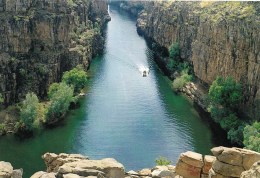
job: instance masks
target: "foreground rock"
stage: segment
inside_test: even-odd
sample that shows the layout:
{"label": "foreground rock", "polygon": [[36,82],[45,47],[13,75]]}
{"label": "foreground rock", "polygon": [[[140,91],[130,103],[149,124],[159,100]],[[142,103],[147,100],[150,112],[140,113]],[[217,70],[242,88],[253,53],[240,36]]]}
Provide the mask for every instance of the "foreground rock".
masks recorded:
{"label": "foreground rock", "polygon": [[255,152],[250,150],[237,148],[216,147],[211,150],[214,156],[216,156],[216,160],[213,163],[212,168],[210,171],[210,175],[213,177],[226,177],[240,177],[242,173],[243,172],[250,169],[251,166],[256,162],[260,160],[260,153]]}
{"label": "foreground rock", "polygon": [[35,178],[39,178],[43,175],[47,175],[51,177],[68,177],[66,178],[73,177],[84,177],[93,176],[97,177],[116,178],[120,178],[124,177],[125,173],[123,165],[115,160],[116,159],[108,158],[100,160],[90,160],[86,157],[78,154],[65,154],[63,153],[58,155],[53,153],[47,153],[43,155],[43,158],[47,167],[47,172],[52,172],[55,174],[50,175],[40,172],[39,172],[31,177]]}
{"label": "foreground rock", "polygon": [[[91,160],[87,157],[79,154],[70,154],[60,153],[62,154],[47,153],[42,156],[46,165],[47,169],[46,171],[39,171],[32,175],[31,178],[234,178],[238,177],[245,178],[260,178],[260,153],[244,149],[236,148],[216,147],[211,150],[214,156],[206,155],[204,156],[198,153],[188,151],[181,154],[175,168],[173,165],[157,166],[151,169],[147,168],[137,171],[132,170],[127,172],[124,171],[124,166],[113,158],[108,158],[100,160]],[[22,178],[22,169],[14,170],[11,164],[7,162],[0,161],[0,178]]]}
{"label": "foreground rock", "polygon": [[241,178],[259,178],[260,176],[260,161],[259,161],[255,163],[254,163],[252,167],[247,171],[245,171],[241,174]]}
{"label": "foreground rock", "polygon": [[9,162],[0,161],[0,178],[22,178],[22,176],[23,170],[21,169],[14,170],[12,166]]}

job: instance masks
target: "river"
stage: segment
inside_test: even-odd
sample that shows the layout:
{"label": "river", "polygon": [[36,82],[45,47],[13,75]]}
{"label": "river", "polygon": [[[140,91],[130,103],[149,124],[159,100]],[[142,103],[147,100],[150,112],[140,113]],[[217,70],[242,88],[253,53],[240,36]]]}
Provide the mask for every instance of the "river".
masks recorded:
{"label": "river", "polygon": [[[147,167],[153,167],[155,164],[154,160],[160,156],[167,157],[174,165],[177,160],[180,153],[191,150],[205,154],[210,153],[210,149],[215,145],[213,142],[214,136],[208,122],[200,116],[198,112],[194,109],[193,104],[183,96],[174,94],[171,88],[171,82],[160,71],[153,60],[152,53],[148,48],[144,39],[137,34],[135,25],[135,21],[126,14],[113,9],[109,11],[113,21],[108,23],[106,31],[106,45],[104,55],[100,56],[93,60],[89,72],[90,78],[88,82],[87,95],[80,101],[81,107],[70,112],[65,120],[58,127],[40,131],[32,138],[24,140],[20,140],[12,136],[7,136],[0,138],[0,160],[11,162],[15,168],[24,168],[24,178],[28,177],[38,170],[45,170],[45,166],[40,156],[46,152],[55,152],[78,153],[86,155],[93,159],[98,159],[108,157],[113,157],[126,166],[126,170],[134,169],[135,170]],[[151,67],[149,75],[143,78],[138,68],[142,65]]]}

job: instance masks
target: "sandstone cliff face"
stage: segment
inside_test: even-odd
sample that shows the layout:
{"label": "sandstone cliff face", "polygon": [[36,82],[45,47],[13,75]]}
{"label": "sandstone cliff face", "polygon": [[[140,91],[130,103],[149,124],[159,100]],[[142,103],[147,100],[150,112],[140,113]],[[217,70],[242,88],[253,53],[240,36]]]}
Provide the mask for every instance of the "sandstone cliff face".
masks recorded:
{"label": "sandstone cliff face", "polygon": [[70,1],[66,0],[0,0],[0,69],[0,91],[5,99],[5,105],[7,105],[20,101],[28,91],[33,91],[41,97],[45,97],[49,85],[54,82],[59,81],[63,72],[72,68],[79,64],[83,64],[87,68],[92,57],[103,49],[102,29],[107,17],[107,5],[105,1],[85,0]]}
{"label": "sandstone cliff face", "polygon": [[213,3],[189,2],[151,2],[145,6],[145,10],[141,12],[137,21],[137,25],[138,31],[142,33],[145,37],[151,39],[163,47],[168,48],[174,42],[179,42],[181,50],[181,58],[188,61],[193,64],[195,75],[203,85],[207,87],[214,81],[217,76],[231,76],[243,84],[244,94],[243,111],[250,117],[258,119],[260,116],[260,52],[260,30],[260,22],[259,15],[260,3],[256,2],[217,2]]}

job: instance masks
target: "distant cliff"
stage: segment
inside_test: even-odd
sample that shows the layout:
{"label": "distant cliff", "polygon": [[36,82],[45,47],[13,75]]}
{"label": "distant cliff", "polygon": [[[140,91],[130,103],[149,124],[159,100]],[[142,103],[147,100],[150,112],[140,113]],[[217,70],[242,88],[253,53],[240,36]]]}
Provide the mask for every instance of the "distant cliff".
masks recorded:
{"label": "distant cliff", "polygon": [[138,31],[147,38],[155,42],[161,46],[167,49],[172,43],[177,42],[180,44],[181,58],[190,62],[193,66],[195,76],[203,86],[208,87],[214,81],[217,76],[231,76],[243,85],[244,96],[243,103],[241,107],[245,114],[258,120],[260,116],[260,40],[260,15],[260,2],[166,2],[150,2],[144,6],[144,10],[140,13],[137,22]]}
{"label": "distant cliff", "polygon": [[42,98],[46,96],[47,90],[49,85],[54,82],[59,81],[63,72],[72,68],[79,64],[87,68],[92,57],[102,50],[104,41],[102,35],[102,31],[105,21],[108,20],[107,5],[105,1],[85,0],[69,1],[71,0],[0,0],[0,69],[0,92],[4,97],[4,104],[7,105],[18,102],[24,97],[27,92],[32,91]]}

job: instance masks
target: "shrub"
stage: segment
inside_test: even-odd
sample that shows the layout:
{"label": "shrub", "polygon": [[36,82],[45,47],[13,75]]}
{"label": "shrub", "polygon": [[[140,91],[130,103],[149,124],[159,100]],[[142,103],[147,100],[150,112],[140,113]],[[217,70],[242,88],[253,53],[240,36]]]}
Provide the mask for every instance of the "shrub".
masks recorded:
{"label": "shrub", "polygon": [[176,60],[177,56],[178,58],[180,54],[180,50],[179,43],[176,42],[172,44],[169,48],[169,57],[174,60]]}
{"label": "shrub", "polygon": [[212,103],[214,104],[221,105],[228,108],[233,109],[237,108],[237,107],[241,101],[242,97],[242,88],[240,84],[235,81],[232,77],[227,77],[226,79],[222,77],[217,77],[210,87],[209,92],[209,97]]}
{"label": "shrub", "polygon": [[156,164],[160,166],[167,165],[171,164],[171,161],[164,157],[161,156],[155,160]]}
{"label": "shrub", "polygon": [[87,75],[82,66],[77,66],[77,67],[72,69],[72,70],[65,72],[62,78],[62,82],[66,83],[68,85],[73,85],[74,87],[75,92],[78,93],[80,90],[81,89],[86,85],[87,81]]}
{"label": "shrub", "polygon": [[49,88],[48,93],[49,100],[51,98],[52,98],[53,95],[59,90],[60,84],[58,83],[52,83]]}
{"label": "shrub", "polygon": [[4,99],[1,93],[0,94],[0,103],[1,105],[4,101]]}
{"label": "shrub", "polygon": [[260,122],[255,122],[251,125],[248,125],[245,127],[243,132],[244,140],[243,142],[246,148],[259,152],[260,152]]}
{"label": "shrub", "polygon": [[233,128],[237,128],[241,125],[243,124],[234,113],[229,114],[228,116],[224,117],[220,120],[220,124],[223,129],[228,130],[229,130]]}
{"label": "shrub", "polygon": [[216,122],[220,123],[220,126],[227,131],[227,136],[229,140],[233,143],[236,143],[242,146],[243,138],[244,121],[241,121],[237,116],[237,110],[242,98],[242,88],[240,84],[235,81],[232,77],[227,77],[226,79],[222,77],[217,77],[210,87],[209,92],[209,97],[210,101],[209,112],[210,112],[212,117]]}
{"label": "shrub", "polygon": [[182,89],[185,85],[186,84],[192,80],[192,75],[189,75],[187,70],[183,70],[181,73],[181,76],[176,78],[173,82],[173,89],[177,91]]}
{"label": "shrub", "polygon": [[[59,83],[61,84],[53,84],[56,86],[54,87],[51,86],[50,89],[55,87],[55,91],[52,91],[52,93],[50,96],[50,104],[47,109],[46,114],[46,119],[47,123],[50,123],[59,119],[62,115],[66,113],[69,107],[71,101],[72,103],[73,99],[73,87],[68,85],[64,83]],[[51,91],[47,92],[50,93],[50,92]]]}
{"label": "shrub", "polygon": [[39,102],[38,97],[33,93],[28,93],[26,96],[25,100],[22,103],[21,109],[20,110],[20,114],[21,124],[20,126],[22,130],[28,131],[32,131],[35,126],[34,123],[36,122],[37,118],[37,110]]}
{"label": "shrub", "polygon": [[6,130],[6,127],[4,123],[3,123],[1,124],[0,125],[0,135],[5,134]]}

